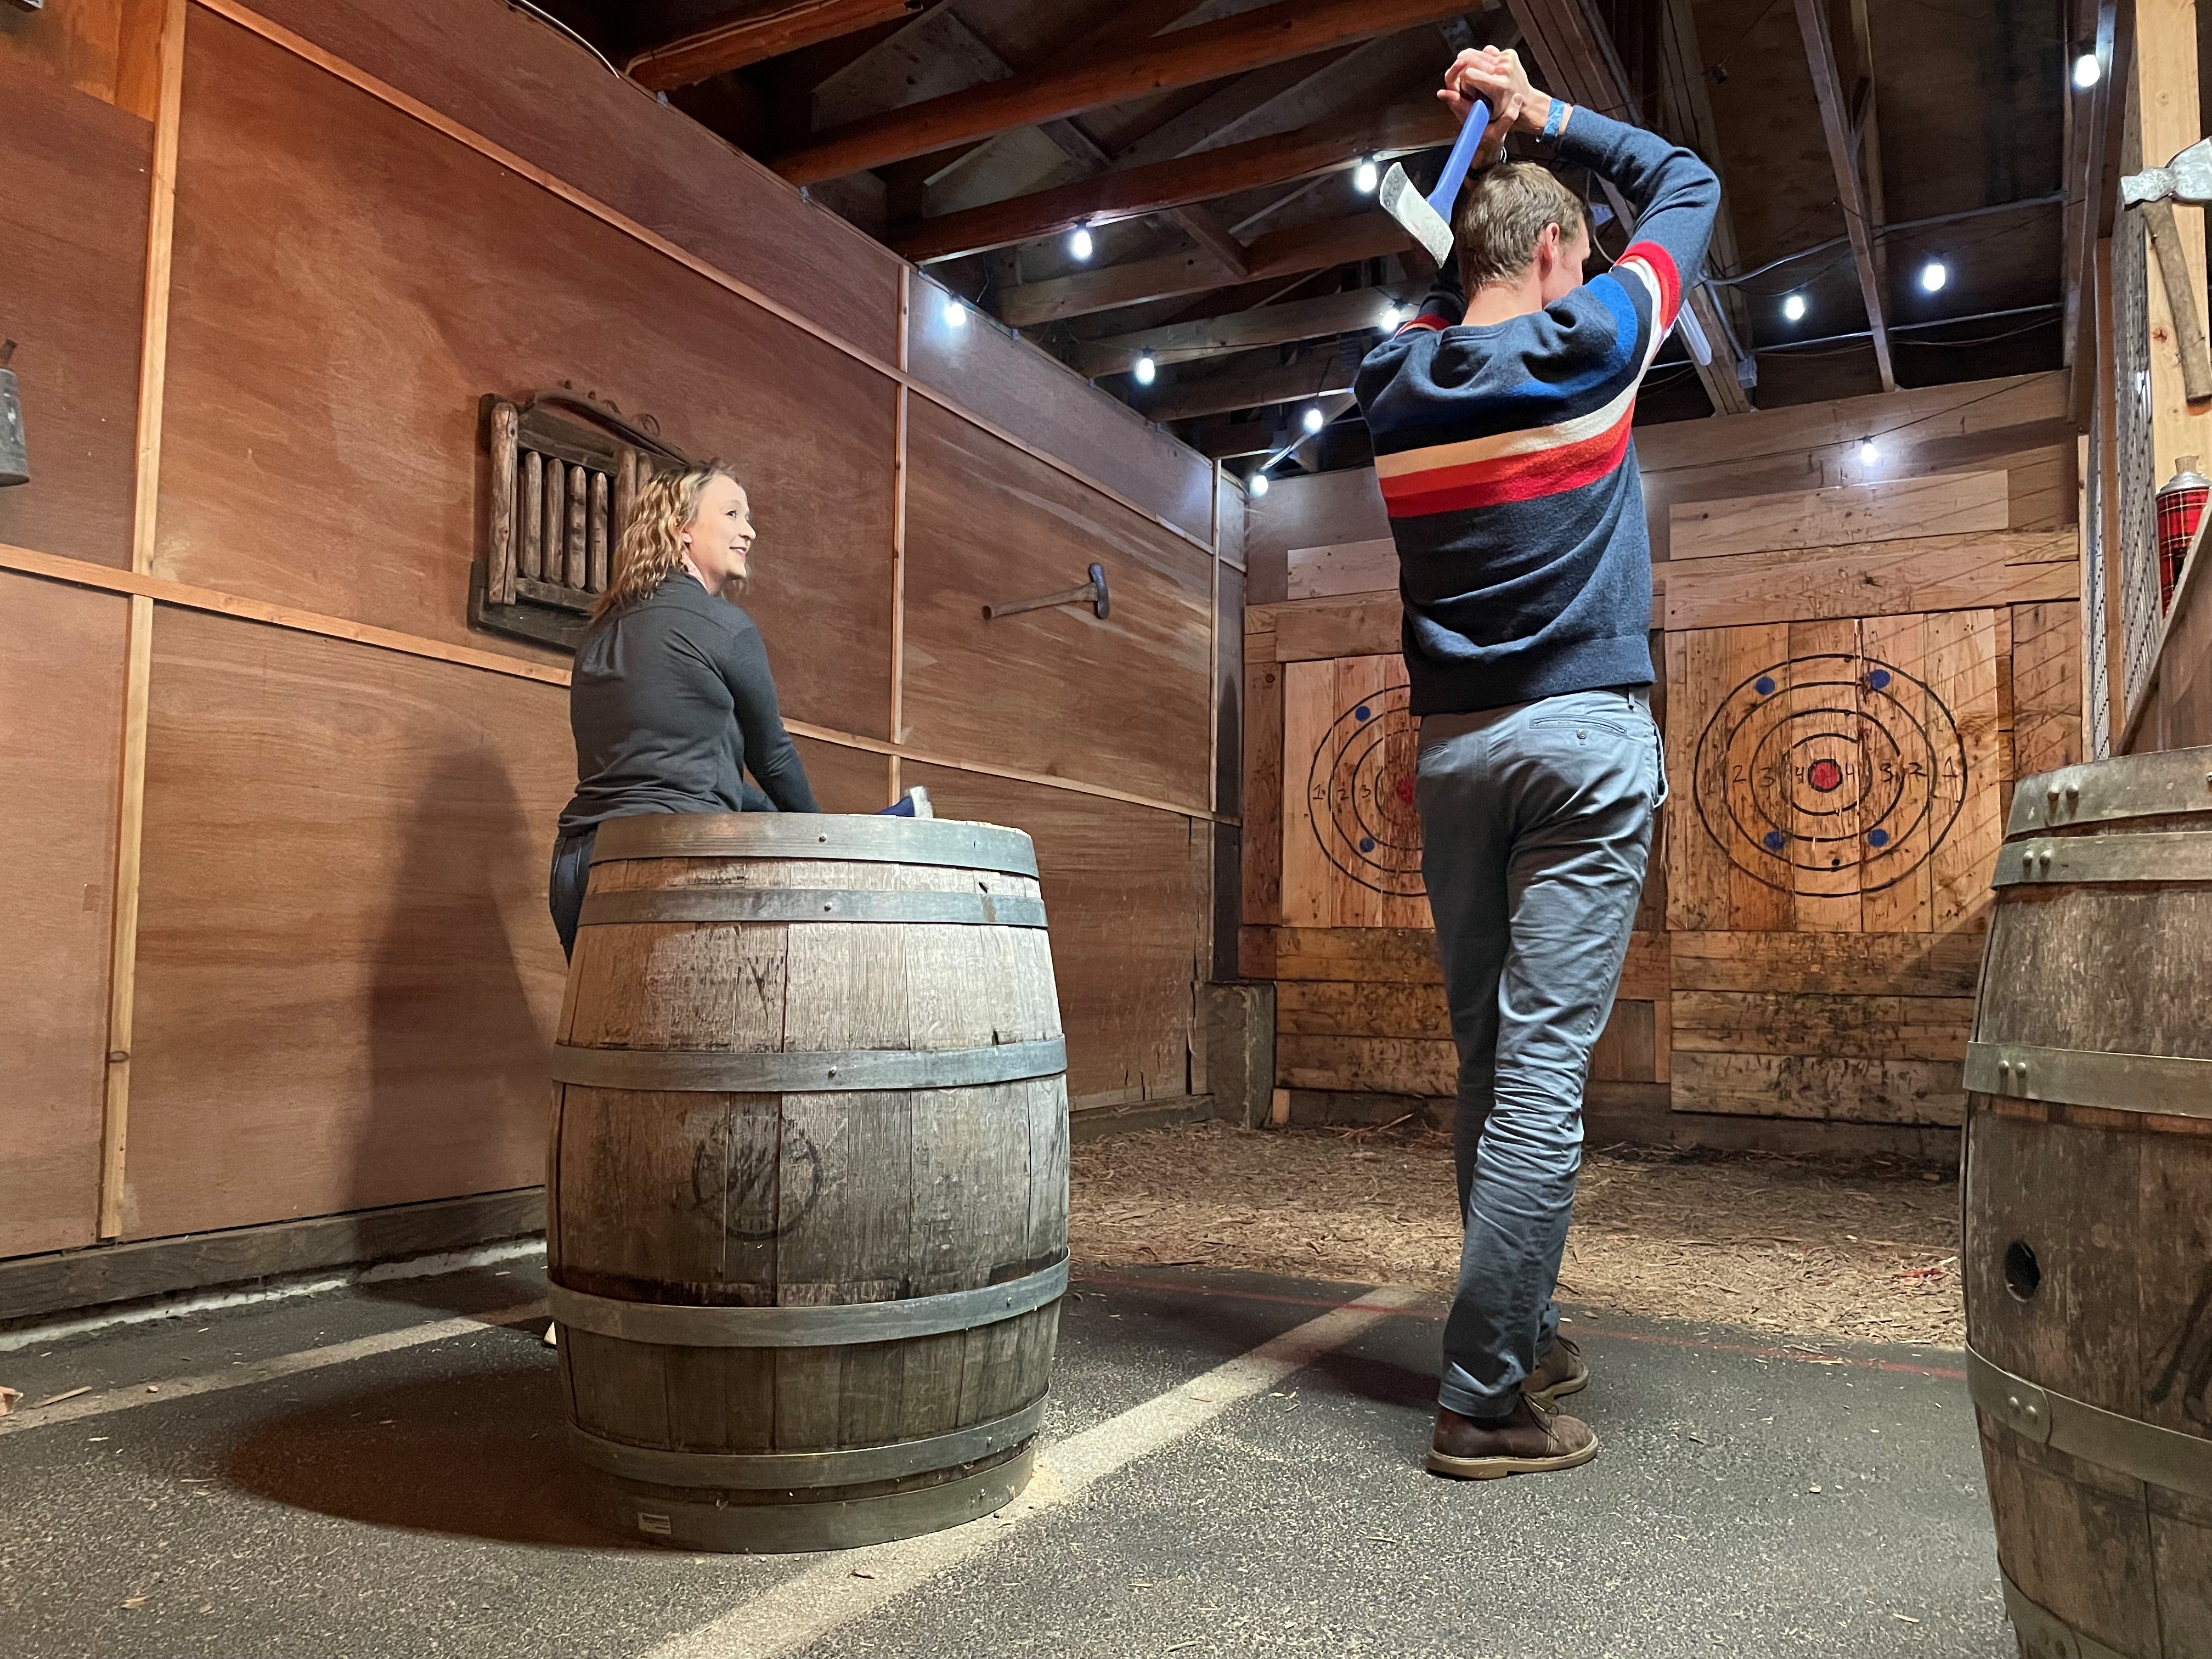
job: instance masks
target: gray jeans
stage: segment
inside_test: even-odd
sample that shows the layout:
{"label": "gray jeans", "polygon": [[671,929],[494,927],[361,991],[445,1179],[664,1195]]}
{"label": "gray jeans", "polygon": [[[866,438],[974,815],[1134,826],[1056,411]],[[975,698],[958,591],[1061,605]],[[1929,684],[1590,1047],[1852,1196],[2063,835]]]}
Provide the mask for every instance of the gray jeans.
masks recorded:
{"label": "gray jeans", "polygon": [[1421,723],[1416,799],[1423,831],[1423,866],[1460,1061],[1455,1140],[1465,1236],[1457,1294],[1444,1330],[1441,1402],[1475,1418],[1503,1416],[1515,1407],[1519,1385],[1555,1340],[1558,1315],[1552,1300],[1567,1233],[1581,1157],[1583,1094],[1593,1046],[1607,1020],[1622,969],[1665,782],[1660,738],[1641,689],[1584,691],[1466,714],[1427,716]]}

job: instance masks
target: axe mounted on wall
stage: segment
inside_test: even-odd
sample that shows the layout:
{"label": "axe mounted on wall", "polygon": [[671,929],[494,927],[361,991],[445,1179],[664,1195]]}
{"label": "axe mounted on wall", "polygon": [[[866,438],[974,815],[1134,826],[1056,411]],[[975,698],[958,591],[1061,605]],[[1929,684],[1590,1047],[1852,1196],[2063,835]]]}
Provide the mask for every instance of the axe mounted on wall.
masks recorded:
{"label": "axe mounted on wall", "polygon": [[2173,217],[2172,203],[2202,206],[2212,204],[2212,137],[2185,148],[2163,167],[2150,167],[2120,180],[2121,204],[2142,210],[2166,291],[2183,371],[2185,395],[2191,403],[2212,398],[2212,350]]}

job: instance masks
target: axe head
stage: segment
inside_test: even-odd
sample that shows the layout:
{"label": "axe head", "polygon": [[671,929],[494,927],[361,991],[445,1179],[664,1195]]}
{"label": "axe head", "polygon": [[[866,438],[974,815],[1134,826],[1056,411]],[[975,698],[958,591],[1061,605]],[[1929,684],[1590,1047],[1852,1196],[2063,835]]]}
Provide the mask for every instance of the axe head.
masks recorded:
{"label": "axe head", "polygon": [[1384,210],[1423,246],[1439,266],[1447,265],[1454,257],[1455,245],[1450,226],[1410,180],[1401,163],[1392,163],[1379,187],[1378,200]]}

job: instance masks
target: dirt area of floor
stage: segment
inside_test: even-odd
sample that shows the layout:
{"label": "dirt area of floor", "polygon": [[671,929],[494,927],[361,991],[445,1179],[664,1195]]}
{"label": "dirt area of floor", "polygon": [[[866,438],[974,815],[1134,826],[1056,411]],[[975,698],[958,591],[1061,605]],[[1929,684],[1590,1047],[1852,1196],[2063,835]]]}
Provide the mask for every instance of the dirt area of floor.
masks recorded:
{"label": "dirt area of floor", "polygon": [[[1687,1153],[1620,1147],[1589,1152],[1561,1275],[1560,1300],[1647,1316],[1723,1322],[1778,1334],[1956,1346],[1963,1345],[1956,1179],[1899,1165],[1850,1165],[1771,1155]],[[1183,1264],[1449,1290],[1455,1278],[1460,1243],[1451,1149],[1444,1137],[1330,1129],[1257,1132],[1206,1123],[1102,1139],[1076,1147],[1072,1170],[1071,1243],[1077,1260],[1095,1263]]]}

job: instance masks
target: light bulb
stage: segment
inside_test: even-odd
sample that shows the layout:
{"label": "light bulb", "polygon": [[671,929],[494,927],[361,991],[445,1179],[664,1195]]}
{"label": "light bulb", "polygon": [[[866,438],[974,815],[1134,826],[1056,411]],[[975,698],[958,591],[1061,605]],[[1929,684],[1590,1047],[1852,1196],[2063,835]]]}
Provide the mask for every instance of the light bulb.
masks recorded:
{"label": "light bulb", "polygon": [[1807,301],[1802,294],[1791,294],[1785,297],[1782,309],[1785,319],[1792,323],[1802,320],[1807,314],[1808,307]]}
{"label": "light bulb", "polygon": [[1304,413],[1301,422],[1308,433],[1318,433],[1326,423],[1326,417],[1319,407],[1309,407]]}
{"label": "light bulb", "polygon": [[1881,451],[1872,438],[1863,441],[1858,451],[1858,459],[1863,465],[1871,465],[1879,461]]}
{"label": "light bulb", "polygon": [[1151,385],[1155,381],[1157,368],[1155,359],[1150,354],[1139,356],[1133,367],[1134,378],[1139,385]]}
{"label": "light bulb", "polygon": [[1929,260],[1922,269],[1919,274],[1919,283],[1924,291],[1932,294],[1941,290],[1948,281],[1948,267],[1940,260]]}
{"label": "light bulb", "polygon": [[1087,227],[1078,226],[1069,238],[1068,249],[1072,256],[1078,260],[1089,260],[1094,251],[1094,240]]}
{"label": "light bulb", "polygon": [[1358,191],[1362,193],[1373,193],[1379,185],[1379,173],[1376,163],[1370,159],[1363,159],[1356,167],[1353,181]]}
{"label": "light bulb", "polygon": [[964,327],[967,321],[967,307],[957,297],[948,297],[945,302],[942,312],[942,319],[946,326],[956,329]]}
{"label": "light bulb", "polygon": [[1401,304],[1394,304],[1386,308],[1382,321],[1382,327],[1394,329],[1410,320],[1414,313],[1411,306]]}
{"label": "light bulb", "polygon": [[2094,87],[2101,78],[2101,64],[2095,52],[2085,52],[2076,58],[2073,65],[2071,76],[2074,86],[2077,88],[2086,90]]}
{"label": "light bulb", "polygon": [[1247,486],[1248,495],[1256,498],[1264,496],[1267,492],[1270,482],[1267,474],[1263,471],[1255,473],[1248,480]]}

